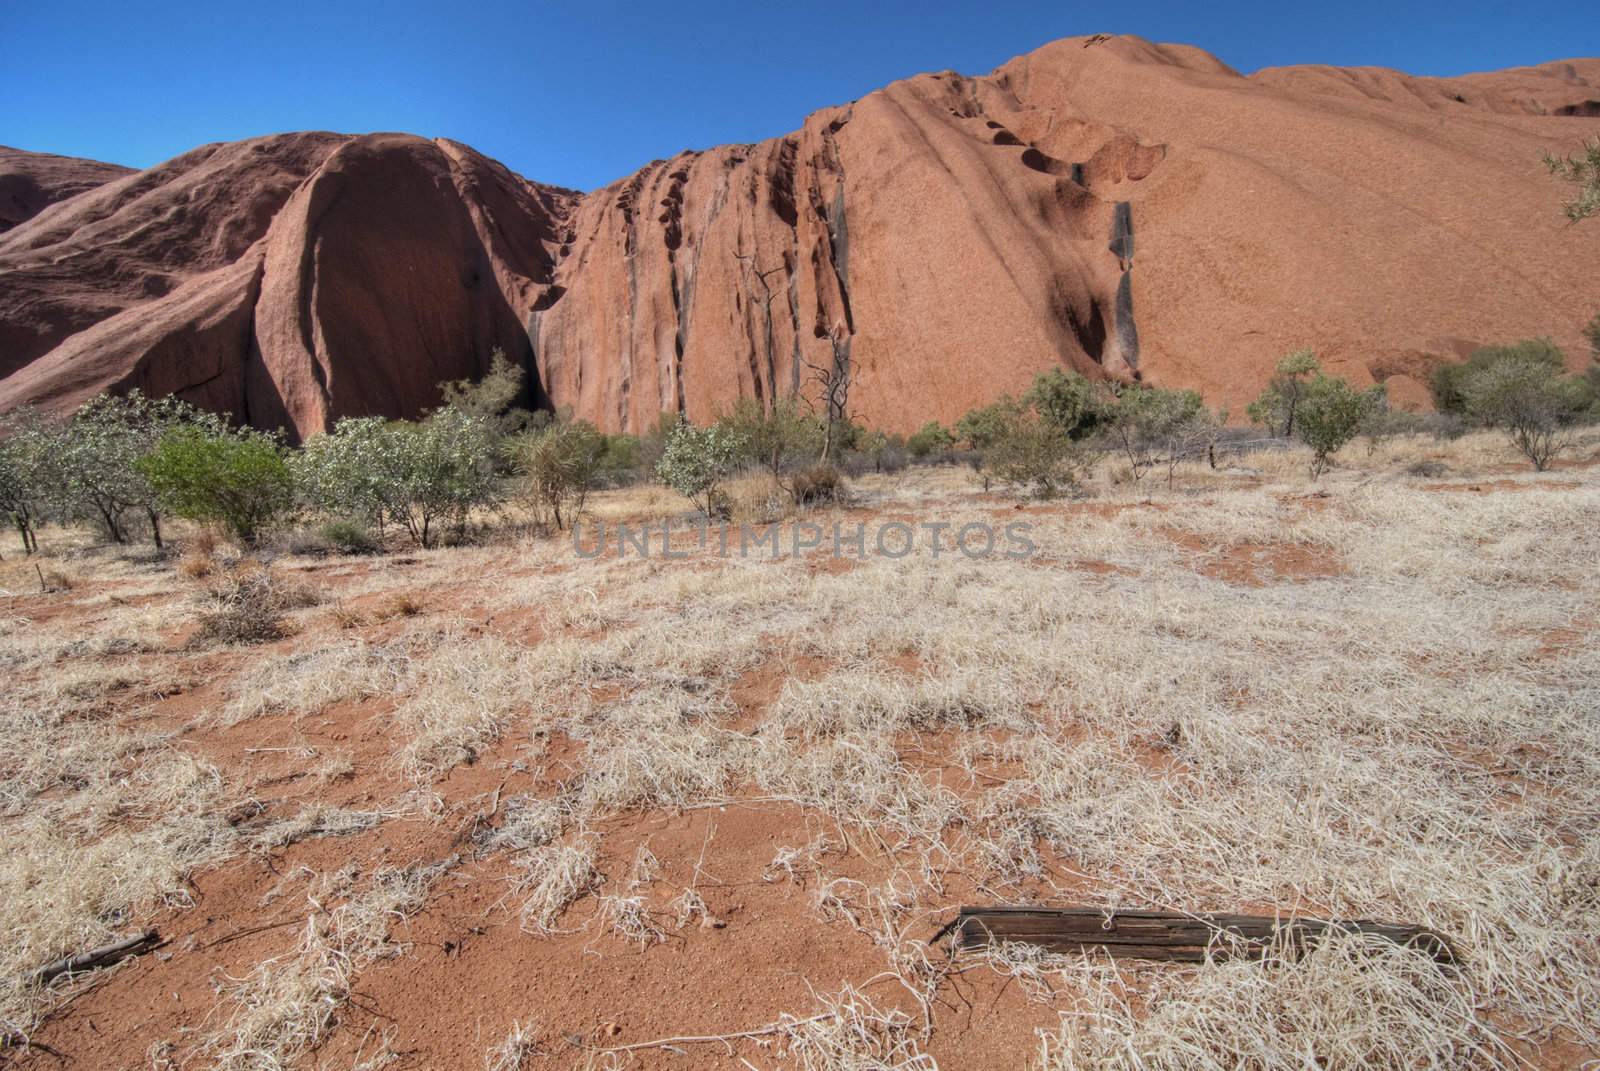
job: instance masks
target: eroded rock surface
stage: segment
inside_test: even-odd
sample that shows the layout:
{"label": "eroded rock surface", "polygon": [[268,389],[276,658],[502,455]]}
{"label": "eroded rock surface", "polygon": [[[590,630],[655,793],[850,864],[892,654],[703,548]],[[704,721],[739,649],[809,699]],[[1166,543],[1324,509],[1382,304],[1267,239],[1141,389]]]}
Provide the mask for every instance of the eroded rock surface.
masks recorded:
{"label": "eroded rock surface", "polygon": [[849,369],[851,414],[873,426],[906,431],[929,419],[951,420],[1052,366],[1202,389],[1213,403],[1241,407],[1285,351],[1314,346],[1333,369],[1358,381],[1387,380],[1401,401],[1419,400],[1427,368],[1473,343],[1549,334],[1574,352],[1597,299],[1600,242],[1560,218],[1561,190],[1540,167],[1539,150],[1567,151],[1591,133],[1600,98],[1600,59],[1574,60],[1449,80],[1384,70],[1295,66],[1242,76],[1200,49],[1099,36],[1057,41],[981,77],[924,74],[810,116],[795,133],[763,142],[682,153],[587,195],[530,182],[459,143],[400,135],[291,134],[211,146],[80,191],[0,234],[0,409],[27,402],[63,409],[101,390],[142,386],[305,436],[353,414],[413,415],[437,402],[437,382],[480,373],[497,347],[530,368],[534,403],[568,407],[608,429],[645,429],[665,410],[704,419],[739,396],[817,395],[820,374]]}

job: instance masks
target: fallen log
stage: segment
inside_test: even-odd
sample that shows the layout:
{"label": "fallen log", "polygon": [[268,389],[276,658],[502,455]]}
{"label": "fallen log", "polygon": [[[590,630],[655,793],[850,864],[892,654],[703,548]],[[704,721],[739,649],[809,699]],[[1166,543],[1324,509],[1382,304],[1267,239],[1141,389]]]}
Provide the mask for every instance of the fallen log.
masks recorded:
{"label": "fallen log", "polygon": [[1301,950],[1330,933],[1360,933],[1380,936],[1398,945],[1417,948],[1442,964],[1454,964],[1454,952],[1446,938],[1424,927],[1362,920],[1334,920],[1230,914],[1194,914],[1164,911],[1111,911],[1091,907],[1054,909],[1022,906],[990,907],[963,906],[955,920],[934,936],[934,940],[952,932],[957,949],[971,949],[1008,942],[1029,943],[1060,954],[1101,948],[1112,956],[1195,963],[1207,958],[1262,957],[1276,945]]}
{"label": "fallen log", "polygon": [[150,930],[98,948],[56,960],[34,969],[27,976],[29,981],[41,985],[46,985],[61,975],[79,973],[114,964],[129,956],[151,950],[162,943],[157,932]]}

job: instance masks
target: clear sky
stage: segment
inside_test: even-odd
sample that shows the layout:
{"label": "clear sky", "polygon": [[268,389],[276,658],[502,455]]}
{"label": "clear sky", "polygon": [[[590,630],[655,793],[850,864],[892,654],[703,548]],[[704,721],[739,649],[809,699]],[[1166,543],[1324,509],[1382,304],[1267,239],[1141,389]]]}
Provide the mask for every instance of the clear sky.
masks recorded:
{"label": "clear sky", "polygon": [[894,79],[933,69],[979,74],[1057,37],[1096,32],[1128,33],[1204,47],[1243,72],[1292,62],[1390,66],[1421,74],[1454,74],[1600,53],[1600,27],[1592,0],[1425,3],[1363,0],[1313,5],[1275,0],[1129,0],[1091,5],[1053,0],[985,0],[971,3],[839,2],[777,4],[758,0],[686,0],[673,4],[572,0],[557,4],[487,0],[398,0],[383,4],[267,0],[257,3],[0,0],[0,144],[147,167],[202,143],[297,129],[398,130],[464,141],[536,180],[590,190],[682,149],[757,140],[794,130],[810,110],[856,98]]}

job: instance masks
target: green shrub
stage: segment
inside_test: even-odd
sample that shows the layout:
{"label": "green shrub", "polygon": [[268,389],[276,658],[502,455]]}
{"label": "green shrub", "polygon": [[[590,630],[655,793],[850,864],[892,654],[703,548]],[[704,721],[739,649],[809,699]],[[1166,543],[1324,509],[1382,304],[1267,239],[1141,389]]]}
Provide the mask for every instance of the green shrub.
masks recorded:
{"label": "green shrub", "polygon": [[1434,369],[1430,376],[1429,386],[1437,412],[1461,416],[1470,416],[1465,391],[1466,381],[1503,360],[1542,366],[1556,376],[1565,372],[1565,354],[1548,338],[1522,340],[1512,345],[1483,347],[1476,350],[1463,362],[1444,364]]}
{"label": "green shrub", "polygon": [[727,428],[715,425],[703,429],[685,421],[676,424],[668,434],[656,471],[662,481],[690,499],[709,516],[725,515],[726,507],[719,502],[718,487],[733,471],[744,448],[740,439]]}
{"label": "green shrub", "polygon": [[1588,412],[1594,401],[1592,389],[1584,379],[1562,375],[1562,365],[1533,354],[1509,355],[1473,368],[1460,382],[1459,389],[1468,415],[1483,424],[1501,429],[1538,472],[1546,470],[1557,454],[1567,445],[1567,430]]}
{"label": "green shrub", "polygon": [[1294,437],[1299,408],[1311,377],[1320,373],[1320,366],[1312,350],[1300,350],[1287,355],[1278,362],[1273,376],[1257,399],[1248,405],[1245,413],[1251,422],[1264,428],[1270,435],[1287,438]]}
{"label": "green shrub", "polygon": [[1570,221],[1576,223],[1600,212],[1600,136],[1583,143],[1579,152],[1567,157],[1558,157],[1544,152],[1542,159],[1549,171],[1558,178],[1571,183],[1576,187],[1572,199],[1566,204],[1564,211]]}
{"label": "green shrub", "polygon": [[1084,439],[1099,429],[1106,414],[1108,392],[1104,386],[1093,383],[1078,373],[1054,369],[1036,376],[1028,392],[1024,395],[1023,402],[1034,409],[1038,417],[1074,441]]}
{"label": "green shrub", "polygon": [[1076,442],[1055,423],[1032,411],[1023,411],[1015,415],[985,450],[985,465],[1001,482],[1029,491],[1039,498],[1050,498],[1077,487],[1080,473],[1087,468],[1093,457],[1093,451],[1086,442]]}
{"label": "green shrub", "polygon": [[1007,395],[986,406],[971,410],[956,423],[954,433],[958,443],[966,447],[969,463],[982,480],[983,490],[989,491],[992,471],[989,465],[989,454],[1024,410],[1019,403]]}
{"label": "green shrub", "polygon": [[267,527],[285,515],[294,506],[294,481],[282,447],[275,437],[247,429],[232,430],[216,426],[188,425],[169,430],[150,452],[134,464],[150,485],[158,501],[170,513],[204,523],[217,523],[226,527],[242,544],[251,545]]}
{"label": "green shrub", "polygon": [[1298,400],[1294,435],[1312,449],[1311,476],[1316,480],[1325,469],[1332,455],[1355,437],[1382,403],[1386,393],[1381,385],[1360,392],[1343,379],[1319,373],[1305,384]]}
{"label": "green shrub", "polygon": [[796,400],[789,398],[776,399],[769,408],[756,399],[742,398],[716,424],[733,440],[740,444],[740,457],[764,469],[793,497],[796,493],[792,482],[786,482],[786,475],[818,459],[824,444],[825,430],[820,420],[802,410]]}
{"label": "green shrub", "polygon": [[593,488],[607,449],[606,439],[587,421],[561,420],[539,431],[529,432],[512,440],[507,449],[522,480],[527,501],[541,518],[550,518],[558,530],[582,510],[588,494]]}
{"label": "green shrub", "polygon": [[955,438],[951,432],[937,421],[929,421],[906,439],[906,448],[912,459],[925,460],[931,456],[947,453],[954,446]]}
{"label": "green shrub", "polygon": [[318,528],[317,533],[327,544],[341,553],[351,555],[376,553],[381,549],[381,545],[369,528],[359,521],[342,519],[325,523]]}
{"label": "green shrub", "polygon": [[1168,466],[1169,483],[1177,463],[1209,438],[1216,424],[1198,392],[1137,386],[1123,389],[1108,408],[1104,421],[1109,439],[1128,459],[1135,482],[1155,464],[1164,463]]}
{"label": "green shrub", "polygon": [[7,515],[17,532],[25,554],[37,552],[36,528],[45,518],[60,482],[55,459],[57,455],[57,433],[31,410],[21,409],[10,414],[0,426],[0,512]]}
{"label": "green shrub", "polygon": [[447,406],[418,422],[386,421],[380,418],[341,419],[332,433],[310,440],[294,459],[302,498],[319,511],[336,516],[364,518],[381,531],[386,522],[400,523],[416,546],[433,547],[442,523],[452,524],[459,535],[472,509],[496,504],[502,499],[496,460],[500,455],[501,430],[493,417]]}

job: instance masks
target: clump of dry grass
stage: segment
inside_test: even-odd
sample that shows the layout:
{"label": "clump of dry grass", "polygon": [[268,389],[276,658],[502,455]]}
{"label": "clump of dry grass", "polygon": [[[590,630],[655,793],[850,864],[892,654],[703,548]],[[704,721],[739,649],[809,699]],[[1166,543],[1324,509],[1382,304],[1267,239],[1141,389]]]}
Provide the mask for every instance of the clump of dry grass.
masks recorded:
{"label": "clump of dry grass", "polygon": [[506,1036],[486,1052],[484,1062],[485,1071],[524,1071],[531,1065],[531,1061],[541,1054],[536,1023],[524,1024],[515,1020]]}
{"label": "clump of dry grass", "polygon": [[1116,969],[1101,961],[1060,959],[1056,970],[1067,991],[1080,994],[1056,1032],[1041,1032],[1038,1061],[1041,1071],[1136,1069],[1143,1071],[1274,1071],[1308,1067],[1344,1071],[1381,1067],[1511,1068],[1520,1063],[1480,1019],[1473,994],[1422,951],[1397,946],[1376,935],[1351,934],[1329,937],[1303,953],[1284,941],[1261,964],[1243,959],[1210,963],[1193,970],[1152,973],[1135,1007]]}
{"label": "clump of dry grass", "polygon": [[220,993],[235,1006],[226,1026],[201,1044],[198,1052],[220,1071],[270,1071],[291,1065],[323,1039],[355,976],[374,961],[399,954],[404,948],[390,938],[391,927],[421,909],[432,884],[457,863],[451,858],[429,866],[379,870],[363,892],[330,909],[312,894],[312,909],[295,952],[263,963],[244,978],[223,982]]}
{"label": "clump of dry grass", "polygon": [[213,609],[200,615],[199,626],[189,642],[197,646],[220,644],[255,644],[280,639],[286,634],[285,612],[317,604],[321,597],[309,585],[283,576],[256,562],[244,561],[229,568],[207,591]]}
{"label": "clump of dry grass", "polygon": [[570,906],[585,895],[599,888],[603,878],[594,866],[595,852],[593,842],[585,837],[572,844],[543,846],[531,849],[516,862],[522,873],[513,884],[513,895],[521,897],[520,917],[522,928],[527,932],[542,935],[556,932],[556,923]]}
{"label": "clump of dry grass", "polygon": [[808,1071],[937,1071],[937,1062],[921,1048],[920,1034],[911,1016],[896,1009],[881,1009],[859,990],[847,985],[837,994],[819,999],[823,1012],[804,1019],[785,1014],[779,1021],[775,1031],[780,1035],[783,1054]]}

